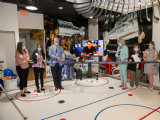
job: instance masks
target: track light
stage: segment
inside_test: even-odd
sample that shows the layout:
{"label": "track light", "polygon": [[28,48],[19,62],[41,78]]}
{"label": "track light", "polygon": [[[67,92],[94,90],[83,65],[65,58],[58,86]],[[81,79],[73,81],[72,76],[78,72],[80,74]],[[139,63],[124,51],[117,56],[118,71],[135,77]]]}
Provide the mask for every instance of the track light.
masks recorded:
{"label": "track light", "polygon": [[31,10],[38,10],[38,9],[35,5],[35,1],[33,0],[28,0],[28,6],[26,6],[26,9]]}

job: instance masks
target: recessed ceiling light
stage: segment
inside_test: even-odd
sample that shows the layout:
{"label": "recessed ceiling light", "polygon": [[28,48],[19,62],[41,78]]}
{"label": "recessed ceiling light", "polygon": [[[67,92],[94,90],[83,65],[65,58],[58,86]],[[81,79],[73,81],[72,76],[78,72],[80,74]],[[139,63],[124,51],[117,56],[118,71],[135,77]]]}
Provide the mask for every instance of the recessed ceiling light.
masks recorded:
{"label": "recessed ceiling light", "polygon": [[64,7],[59,7],[60,10],[64,9],[62,8]]}
{"label": "recessed ceiling light", "polygon": [[140,4],[142,3],[137,3]]}

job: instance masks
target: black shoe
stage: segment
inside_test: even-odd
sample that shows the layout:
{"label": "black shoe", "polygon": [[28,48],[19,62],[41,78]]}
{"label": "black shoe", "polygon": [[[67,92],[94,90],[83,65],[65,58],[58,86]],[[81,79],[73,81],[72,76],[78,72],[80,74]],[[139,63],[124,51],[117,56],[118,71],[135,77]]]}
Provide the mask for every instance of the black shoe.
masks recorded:
{"label": "black shoe", "polygon": [[27,93],[30,94],[32,92],[28,91],[23,93]]}
{"label": "black shoe", "polygon": [[26,97],[26,95],[25,94],[21,94],[22,97]]}
{"label": "black shoe", "polygon": [[44,87],[43,89],[41,88],[42,91],[45,91]]}
{"label": "black shoe", "polygon": [[41,90],[37,90],[38,94],[40,91]]}

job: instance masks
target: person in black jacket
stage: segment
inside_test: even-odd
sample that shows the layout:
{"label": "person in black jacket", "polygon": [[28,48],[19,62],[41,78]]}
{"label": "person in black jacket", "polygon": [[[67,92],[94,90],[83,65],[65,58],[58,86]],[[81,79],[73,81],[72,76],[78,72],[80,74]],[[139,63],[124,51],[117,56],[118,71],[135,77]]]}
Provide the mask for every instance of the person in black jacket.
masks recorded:
{"label": "person in black jacket", "polygon": [[81,55],[88,56],[96,54],[100,54],[99,53],[96,49],[96,48],[92,46],[92,42],[91,41],[87,41],[87,46],[82,49],[84,50],[80,53],[83,54]]}
{"label": "person in black jacket", "polygon": [[35,81],[37,89],[37,92],[40,92],[39,87],[38,76],[40,72],[41,87],[41,90],[44,91],[45,91],[45,90],[43,86],[43,72],[45,67],[44,62],[45,64],[45,55],[43,51],[42,46],[41,44],[37,44],[36,50],[33,52],[32,56],[34,63],[32,67],[33,67],[35,76]]}
{"label": "person in black jacket", "polygon": [[[136,63],[138,64],[128,64],[128,67],[130,75],[130,85],[132,90],[134,90],[134,81],[136,86],[138,89],[142,89],[138,86],[139,83],[141,70],[142,68],[142,64]],[[143,54],[141,52],[140,47],[138,43],[135,43],[132,51],[130,51],[128,60],[130,61],[128,62],[137,62],[135,61],[133,56],[136,55],[138,56],[141,61],[143,61]]]}

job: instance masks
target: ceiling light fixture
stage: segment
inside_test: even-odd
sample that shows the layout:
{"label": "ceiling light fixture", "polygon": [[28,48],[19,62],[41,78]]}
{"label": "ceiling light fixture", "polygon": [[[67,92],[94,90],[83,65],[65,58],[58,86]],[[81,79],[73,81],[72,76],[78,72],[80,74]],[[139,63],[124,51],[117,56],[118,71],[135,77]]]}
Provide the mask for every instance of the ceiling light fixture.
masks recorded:
{"label": "ceiling light fixture", "polygon": [[88,18],[92,19],[94,17],[92,16]]}
{"label": "ceiling light fixture", "polygon": [[62,8],[64,7],[59,7],[60,10],[64,9]]}
{"label": "ceiling light fixture", "polygon": [[26,9],[31,10],[38,10],[38,9],[35,5],[35,1],[33,0],[28,0],[28,6],[26,6]]}

